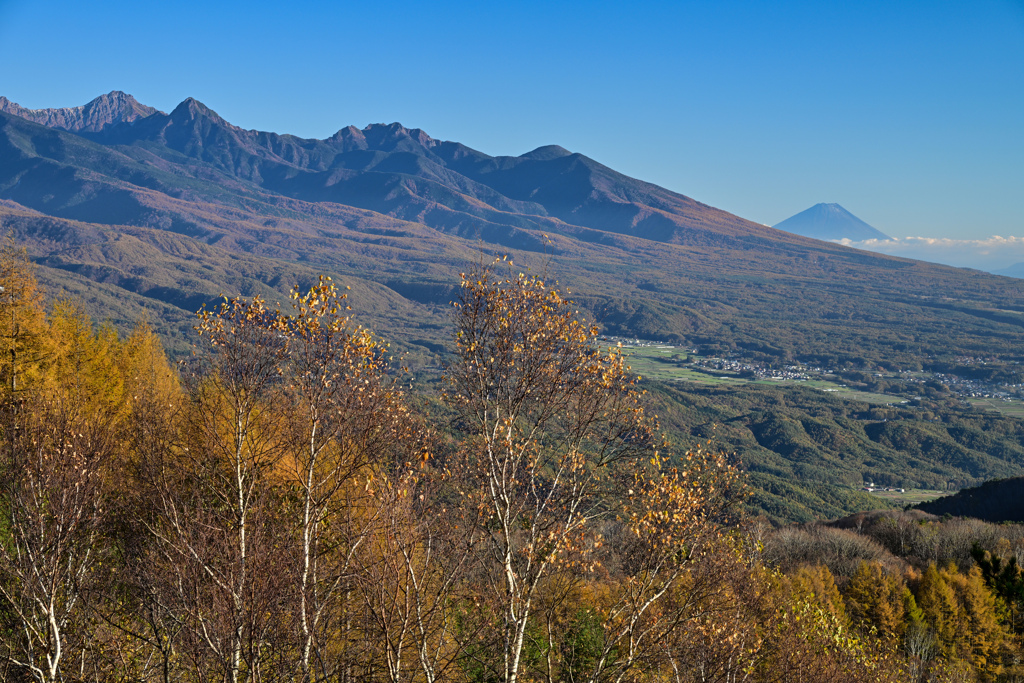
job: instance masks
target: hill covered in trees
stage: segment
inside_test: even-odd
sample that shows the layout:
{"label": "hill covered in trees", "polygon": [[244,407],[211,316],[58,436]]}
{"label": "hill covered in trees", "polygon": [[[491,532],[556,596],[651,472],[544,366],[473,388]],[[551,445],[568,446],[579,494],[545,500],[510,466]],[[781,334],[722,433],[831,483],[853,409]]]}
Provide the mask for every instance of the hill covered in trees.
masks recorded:
{"label": "hill covered in trees", "polygon": [[[1024,540],[1020,529],[948,522],[903,512],[848,521],[849,529],[819,526],[774,530],[743,515],[744,478],[727,456],[699,445],[666,442],[622,353],[595,348],[596,334],[558,290],[501,262],[466,274],[459,290],[451,361],[437,395],[411,394],[385,343],[351,319],[342,290],[323,278],[280,310],[258,298],[232,299],[199,314],[196,354],[175,368],[145,325],[123,339],[110,325],[96,327],[78,305],[64,299],[45,312],[26,259],[10,248],[0,260],[5,356],[0,376],[0,666],[5,680],[272,681],[699,681],[953,681],[1015,676],[1020,642],[1019,569],[1004,562]],[[963,560],[965,538],[975,540],[976,567]]]}
{"label": "hill covered in trees", "polygon": [[920,504],[915,507],[932,514],[975,518],[997,523],[1004,522],[1024,523],[1024,477],[1011,477],[1003,479],[994,479],[975,487],[964,488],[954,494]]}
{"label": "hill covered in trees", "polygon": [[[1019,418],[974,408],[938,394],[936,398],[904,403],[872,404],[825,392],[809,387],[787,387],[752,384],[738,387],[676,383],[650,383],[651,399],[668,433],[680,442],[710,439],[721,448],[740,457],[752,488],[750,509],[779,523],[833,519],[857,511],[889,506],[889,502],[861,490],[871,483],[878,487],[951,491],[1018,474],[1024,462],[1024,423]],[[986,517],[963,510],[950,510],[953,514]]]}

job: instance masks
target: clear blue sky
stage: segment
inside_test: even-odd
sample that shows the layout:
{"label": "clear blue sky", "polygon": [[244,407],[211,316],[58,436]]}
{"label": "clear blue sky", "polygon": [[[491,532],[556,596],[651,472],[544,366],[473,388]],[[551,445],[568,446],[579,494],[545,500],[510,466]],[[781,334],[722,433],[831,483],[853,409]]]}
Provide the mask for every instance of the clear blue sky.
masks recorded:
{"label": "clear blue sky", "polygon": [[323,138],[346,125],[396,121],[492,154],[518,155],[543,144],[560,144],[622,171],[762,223],[773,224],[818,202],[837,202],[887,234],[969,239],[991,235],[1024,235],[1024,0],[837,2],[642,2],[346,2],[193,2],[0,0],[0,94],[31,108],[78,105],[116,88],[165,111],[192,95],[238,126]]}

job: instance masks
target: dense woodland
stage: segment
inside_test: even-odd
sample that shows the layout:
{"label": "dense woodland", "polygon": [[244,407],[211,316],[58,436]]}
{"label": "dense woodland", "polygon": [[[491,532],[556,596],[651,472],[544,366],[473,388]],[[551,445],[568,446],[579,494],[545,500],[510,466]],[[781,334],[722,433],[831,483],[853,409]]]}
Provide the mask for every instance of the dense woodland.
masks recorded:
{"label": "dense woodland", "polygon": [[1022,529],[901,512],[847,519],[846,528],[822,525],[776,528],[744,514],[745,474],[705,439],[682,448],[665,440],[621,354],[596,350],[595,332],[557,290],[501,261],[464,276],[453,318],[451,361],[436,395],[412,394],[387,345],[353,322],[343,294],[328,278],[292,295],[290,309],[278,310],[257,297],[226,301],[196,318],[199,341],[191,357],[173,366],[145,323],[126,337],[91,321],[73,301],[56,301],[47,313],[25,253],[9,246],[0,260],[0,341],[3,345],[0,489],[0,677],[8,681],[481,681],[1018,681],[1024,585],[1017,559],[1024,549]]}
{"label": "dense woodland", "polygon": [[747,385],[742,387],[706,386],[680,382],[646,383],[663,428],[681,444],[691,441],[712,439],[722,450],[740,455],[752,495],[744,502],[749,511],[778,523],[842,517],[854,511],[885,505],[882,501],[859,490],[870,482],[883,486],[955,491],[994,479],[1019,476],[1024,462],[1024,422],[1019,418],[966,406],[944,387],[915,386],[921,397],[904,404],[871,404],[839,397],[812,388]]}

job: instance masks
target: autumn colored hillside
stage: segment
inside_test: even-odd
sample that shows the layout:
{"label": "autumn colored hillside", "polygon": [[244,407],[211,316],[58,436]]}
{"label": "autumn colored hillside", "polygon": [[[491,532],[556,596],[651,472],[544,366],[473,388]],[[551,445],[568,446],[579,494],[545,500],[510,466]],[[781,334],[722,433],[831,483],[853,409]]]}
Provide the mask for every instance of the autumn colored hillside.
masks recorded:
{"label": "autumn colored hillside", "polygon": [[386,342],[359,325],[342,289],[325,276],[278,308],[257,297],[231,299],[195,317],[198,336],[190,361],[172,366],[155,334],[144,324],[124,338],[110,325],[96,326],[78,303],[61,299],[46,313],[27,254],[10,243],[0,257],[0,338],[7,363],[0,365],[0,668],[4,680],[265,681],[892,681],[1013,680],[1020,672],[1022,576],[1014,555],[1024,543],[1021,527],[939,519],[918,513],[878,513],[838,522],[777,529],[743,513],[747,479],[728,455],[694,442],[678,447],[666,439],[621,351],[595,349],[596,333],[559,289],[500,260],[467,273],[458,288],[452,354],[439,393],[412,393]]}
{"label": "autumn colored hillside", "polygon": [[227,294],[282,296],[295,284],[310,286],[321,272],[344,279],[371,326],[411,349],[431,353],[446,338],[436,319],[451,300],[456,275],[483,258],[508,253],[525,266],[554,273],[609,333],[688,343],[780,361],[795,358],[841,363],[913,366],[932,356],[1014,355],[1022,342],[1021,281],[864,252],[767,228],[648,183],[625,176],[582,155],[552,145],[515,157],[495,157],[394,124],[344,128],[324,141],[239,129],[191,98],[168,114],[151,111],[123,94],[112,93],[82,109],[26,111],[7,106],[0,119],[0,222],[30,249],[46,285],[81,294],[94,314],[127,328],[143,309],[174,349],[184,349],[187,321],[199,303]]}

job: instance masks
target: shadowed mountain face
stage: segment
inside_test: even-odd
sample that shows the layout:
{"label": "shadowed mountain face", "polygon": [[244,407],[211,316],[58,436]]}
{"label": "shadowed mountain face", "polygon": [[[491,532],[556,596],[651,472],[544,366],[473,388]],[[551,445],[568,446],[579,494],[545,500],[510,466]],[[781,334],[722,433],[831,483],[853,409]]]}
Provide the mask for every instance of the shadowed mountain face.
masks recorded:
{"label": "shadowed mountain face", "polygon": [[142,149],[170,163],[181,163],[183,155],[229,176],[286,196],[308,201],[340,203],[420,222],[440,230],[478,239],[487,230],[509,231],[518,227],[560,233],[566,224],[675,243],[705,243],[711,234],[758,235],[778,239],[778,235],[760,226],[653,185],[624,176],[584,156],[551,145],[517,157],[491,157],[457,143],[435,140],[419,129],[407,129],[396,123],[371,125],[362,130],[349,126],[326,140],[312,140],[237,128],[197,101],[189,98],[169,114],[155,114],[131,125],[109,126],[89,138],[137,158]]}
{"label": "shadowed mountain face", "polygon": [[[1023,282],[859,251],[768,228],[615,171],[587,157],[552,145],[515,157],[496,157],[396,124],[343,128],[325,141],[239,129],[193,98],[162,114],[115,93],[82,108],[27,113],[50,126],[0,112],[0,223],[27,244],[52,283],[81,293],[100,283],[107,294],[95,303],[97,315],[123,321],[150,305],[164,320],[175,309],[183,322],[198,303],[223,294],[280,292],[323,271],[356,283],[353,305],[367,312],[369,323],[395,339],[435,350],[446,339],[445,307],[455,294],[457,275],[488,254],[511,252],[524,265],[548,268],[572,289],[579,304],[611,333],[703,345],[708,350],[782,362],[794,358],[830,362],[912,364],[937,353],[989,355],[1024,346]],[[88,118],[102,100],[110,104],[106,118]],[[78,133],[60,129],[72,119],[77,111]],[[130,105],[115,117],[115,102]]]}
{"label": "shadowed mountain face", "polygon": [[834,240],[849,239],[855,241],[861,241],[871,239],[889,240],[891,238],[861,220],[836,203],[820,203],[775,225],[775,229],[822,240]]}
{"label": "shadowed mountain face", "polygon": [[977,487],[961,489],[958,493],[920,504],[914,507],[935,515],[950,514],[956,516],[969,517],[997,523],[1009,522],[1016,523],[1024,523],[1024,478],[1020,476],[990,481]]}

